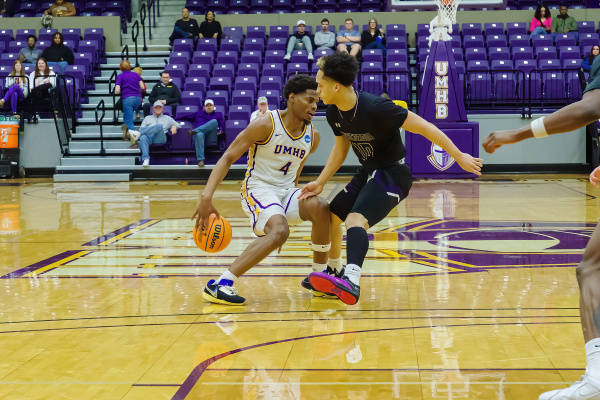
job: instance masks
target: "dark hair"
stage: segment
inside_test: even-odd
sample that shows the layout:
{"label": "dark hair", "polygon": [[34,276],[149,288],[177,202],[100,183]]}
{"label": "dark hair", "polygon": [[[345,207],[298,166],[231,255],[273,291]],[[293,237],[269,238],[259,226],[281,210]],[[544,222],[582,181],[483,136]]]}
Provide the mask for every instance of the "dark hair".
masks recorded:
{"label": "dark hair", "polygon": [[310,76],[301,74],[297,74],[288,80],[284,88],[283,93],[285,99],[288,100],[290,94],[298,94],[306,92],[308,90],[317,90],[318,86],[315,79]]}
{"label": "dark hair", "polygon": [[593,63],[596,56],[593,55],[593,51],[594,47],[599,47],[600,50],[600,45],[596,45],[598,44],[595,45],[594,44],[590,50],[590,54],[586,57],[588,58],[588,63],[590,64],[590,68],[592,64]]}
{"label": "dark hair", "polygon": [[207,16],[208,13],[211,12],[212,12],[214,17],[213,22],[216,21],[216,15],[213,10],[209,10],[211,9],[207,10],[206,9],[205,16],[205,21],[208,21]]}
{"label": "dark hair", "polygon": [[161,72],[159,76],[162,77],[163,74],[168,74],[170,77],[170,72],[166,70],[165,70],[161,71]]}
{"label": "dark hair", "polygon": [[323,18],[321,21],[321,25],[323,22],[327,22],[329,24],[330,23],[328,19],[327,18]]}
{"label": "dark hair", "polygon": [[349,18],[349,17],[345,19],[345,22],[350,21],[354,23],[352,18]]}
{"label": "dark hair", "polygon": [[35,39],[34,40],[34,43],[37,43],[38,40],[36,36],[34,35],[28,35],[27,37],[27,41],[31,38]]}
{"label": "dark hair", "polygon": [[349,54],[344,52],[338,52],[331,55],[321,57],[317,63],[325,78],[333,80],[347,87],[352,85],[356,78],[359,66],[357,59]]}
{"label": "dark hair", "polygon": [[52,41],[51,46],[55,45],[54,43],[54,39],[56,35],[58,35],[60,39],[60,43],[58,44],[63,44],[64,40],[64,37],[62,33],[58,32],[54,32],[52,35]]}
{"label": "dark hair", "polygon": [[550,10],[545,6],[543,5],[538,5],[538,6],[536,9],[534,16],[534,18],[540,21],[541,23],[541,9],[543,8],[545,9],[545,13],[544,17],[548,19],[549,18],[551,18]]}

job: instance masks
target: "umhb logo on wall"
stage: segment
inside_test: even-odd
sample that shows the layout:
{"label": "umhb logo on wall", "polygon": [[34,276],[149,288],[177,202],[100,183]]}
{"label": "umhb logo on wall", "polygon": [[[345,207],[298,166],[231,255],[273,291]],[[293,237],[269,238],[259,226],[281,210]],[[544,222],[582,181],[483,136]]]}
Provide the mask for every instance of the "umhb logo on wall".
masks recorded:
{"label": "umhb logo on wall", "polygon": [[435,68],[436,76],[434,77],[435,81],[435,97],[436,115],[436,119],[446,119],[448,116],[448,107],[447,105],[449,96],[448,95],[448,62],[444,61],[435,61]]}
{"label": "umhb logo on wall", "polygon": [[433,143],[431,149],[431,154],[427,158],[432,165],[439,170],[443,171],[447,169],[453,165],[455,161],[446,151],[439,146]]}

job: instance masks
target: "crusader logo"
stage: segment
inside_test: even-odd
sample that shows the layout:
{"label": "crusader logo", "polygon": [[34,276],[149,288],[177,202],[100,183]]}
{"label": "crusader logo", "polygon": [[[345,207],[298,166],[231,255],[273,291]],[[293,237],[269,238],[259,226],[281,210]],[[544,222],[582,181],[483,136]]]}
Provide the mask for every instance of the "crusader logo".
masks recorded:
{"label": "crusader logo", "polygon": [[427,158],[432,165],[439,170],[443,171],[449,168],[453,165],[455,161],[446,151],[436,144],[432,144],[431,150],[431,154]]}

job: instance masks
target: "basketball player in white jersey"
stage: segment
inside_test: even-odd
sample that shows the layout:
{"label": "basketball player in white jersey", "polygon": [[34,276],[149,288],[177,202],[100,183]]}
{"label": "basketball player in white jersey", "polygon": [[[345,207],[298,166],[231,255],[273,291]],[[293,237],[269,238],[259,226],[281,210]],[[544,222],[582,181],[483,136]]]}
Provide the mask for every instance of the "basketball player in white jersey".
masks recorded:
{"label": "basketball player in white jersey", "polygon": [[195,225],[205,231],[210,214],[220,215],[211,200],[218,185],[224,178],[231,165],[249,150],[248,168],[241,188],[242,208],[249,217],[254,233],[258,236],[218,279],[208,281],[202,296],[210,302],[219,304],[240,305],[245,304],[245,298],[239,296],[233,286],[237,278],[285,243],[289,235],[289,227],[308,220],[312,222],[313,271],[326,270],[327,254],[330,247],[329,204],[323,199],[318,197],[301,200],[297,199],[300,191],[297,187],[299,177],[308,155],[317,149],[320,139],[319,133],[313,127],[311,121],[316,111],[319,98],[315,79],[305,75],[296,75],[287,82],[283,93],[287,103],[287,109],[270,111],[252,122],[240,133],[217,163],[209,178],[197,209],[192,218],[197,218]]}

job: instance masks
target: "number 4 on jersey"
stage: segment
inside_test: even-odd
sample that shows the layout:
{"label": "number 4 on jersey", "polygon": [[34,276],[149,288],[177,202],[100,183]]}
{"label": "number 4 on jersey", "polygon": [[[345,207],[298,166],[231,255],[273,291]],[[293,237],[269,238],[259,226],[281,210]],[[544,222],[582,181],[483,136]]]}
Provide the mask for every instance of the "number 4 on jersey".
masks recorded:
{"label": "number 4 on jersey", "polygon": [[279,169],[285,174],[283,175],[287,175],[290,165],[291,167],[292,162],[289,162],[283,166],[283,167]]}

